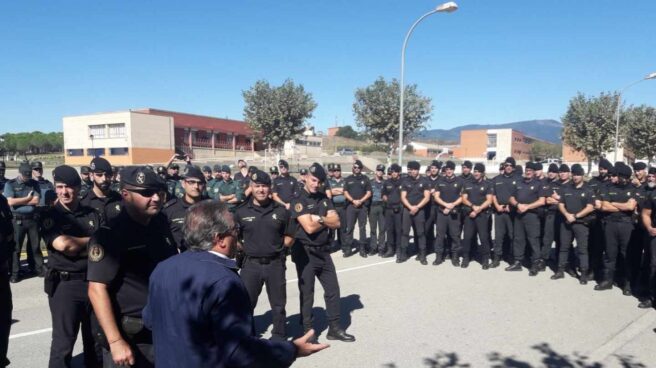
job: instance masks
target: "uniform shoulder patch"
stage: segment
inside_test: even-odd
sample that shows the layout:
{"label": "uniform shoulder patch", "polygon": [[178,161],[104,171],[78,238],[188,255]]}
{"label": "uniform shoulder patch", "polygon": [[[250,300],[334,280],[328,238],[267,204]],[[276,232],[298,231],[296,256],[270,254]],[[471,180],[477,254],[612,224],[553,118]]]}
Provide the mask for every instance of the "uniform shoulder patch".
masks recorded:
{"label": "uniform shoulder patch", "polygon": [[303,210],[303,206],[302,203],[299,202],[295,204],[294,209],[295,212],[301,212]]}
{"label": "uniform shoulder patch", "polygon": [[99,245],[92,245],[89,250],[88,255],[88,257],[89,261],[93,262],[97,262],[101,261],[104,257],[104,249]]}

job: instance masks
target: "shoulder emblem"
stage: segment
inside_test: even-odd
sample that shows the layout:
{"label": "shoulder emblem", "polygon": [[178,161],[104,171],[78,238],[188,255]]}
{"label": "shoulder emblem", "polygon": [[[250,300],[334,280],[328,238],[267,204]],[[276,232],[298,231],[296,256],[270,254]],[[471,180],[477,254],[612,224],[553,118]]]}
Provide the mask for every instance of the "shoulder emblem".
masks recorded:
{"label": "shoulder emblem", "polygon": [[295,212],[301,212],[303,209],[303,207],[302,203],[298,202],[300,203],[296,203],[294,207]]}
{"label": "shoulder emblem", "polygon": [[88,221],[89,226],[93,228],[95,224],[93,220],[89,220],[89,223]]}
{"label": "shoulder emblem", "polygon": [[99,245],[92,245],[89,250],[88,255],[89,260],[92,262],[97,262],[101,261],[104,257],[104,249]]}

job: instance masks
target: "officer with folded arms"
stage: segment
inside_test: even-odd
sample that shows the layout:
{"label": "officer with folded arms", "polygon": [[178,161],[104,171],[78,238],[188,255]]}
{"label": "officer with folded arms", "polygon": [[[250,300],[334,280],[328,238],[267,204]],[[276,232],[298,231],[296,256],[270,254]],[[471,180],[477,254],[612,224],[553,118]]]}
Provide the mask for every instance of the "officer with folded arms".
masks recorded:
{"label": "officer with folded arms", "polygon": [[516,163],[513,157],[507,157],[501,166],[502,172],[493,179],[492,182],[494,189],[493,201],[494,219],[494,229],[495,237],[494,241],[493,258],[491,266],[493,268],[500,266],[501,260],[509,254],[504,254],[504,241],[508,238],[512,243],[513,233],[513,225],[515,214],[514,210],[510,204],[510,197],[513,195],[517,181],[514,171]]}
{"label": "officer with folded arms", "polygon": [[289,165],[287,161],[279,159],[278,166],[280,170],[280,175],[272,182],[273,192],[272,196],[275,201],[284,206],[288,210],[290,210],[290,202],[294,196],[298,188],[297,179],[293,177],[289,174]]}
{"label": "officer with folded arms", "polygon": [[0,194],[0,299],[2,302],[0,304],[0,367],[8,366],[10,363],[7,357],[8,345],[12,321],[12,311],[13,309],[11,289],[9,279],[9,261],[15,247],[12,220],[12,213],[5,197]]}
{"label": "officer with folded arms", "polygon": [[51,206],[54,202],[55,198],[55,194],[54,187],[53,183],[43,177],[43,166],[42,162],[38,161],[34,161],[31,163],[32,167],[32,178],[36,181],[39,186],[40,192],[40,199],[38,207],[39,212],[40,212]]}
{"label": "officer with folded arms", "polygon": [[187,165],[182,174],[181,184],[184,190],[185,195],[181,198],[175,197],[164,204],[162,212],[167,219],[172,234],[178,248],[181,252],[187,250],[184,242],[182,229],[188,208],[202,200],[202,195],[206,185],[205,177],[201,171],[197,166]]}
{"label": "officer with folded arms", "polygon": [[485,178],[485,165],[481,163],[476,163],[473,168],[472,180],[465,182],[462,195],[462,202],[465,207],[464,213],[464,231],[462,247],[462,251],[463,261],[461,267],[466,268],[470,261],[470,253],[472,243],[477,244],[476,234],[480,239],[481,246],[480,251],[482,268],[486,271],[489,267],[491,241],[490,232],[491,211],[493,191],[493,187],[491,182]]}
{"label": "officer with folded arms", "polygon": [[111,190],[112,168],[109,162],[105,159],[101,157],[95,157],[90,164],[90,168],[92,173],[93,189],[87,192],[81,200],[82,205],[86,207],[90,207],[103,214],[105,221],[109,222],[118,216],[121,211],[121,197],[119,193]]}
{"label": "officer with folded arms", "polygon": [[80,169],[80,174],[82,182],[80,193],[80,198],[84,197],[88,191],[92,190],[93,188],[93,182],[90,177],[90,173],[91,171],[89,167],[87,166],[82,166]]}
{"label": "officer with folded arms", "polygon": [[420,165],[418,161],[411,161],[407,163],[408,175],[402,182],[401,187],[401,201],[404,207],[402,218],[402,239],[396,262],[401,263],[407,261],[407,250],[409,243],[410,235],[410,229],[412,228],[418,243],[418,250],[419,260],[422,265],[427,265],[426,255],[425,218],[424,208],[430,200],[430,191],[429,184],[425,178],[419,175]]}
{"label": "officer with folded arms", "polygon": [[381,164],[376,167],[375,177],[371,182],[372,193],[371,204],[369,211],[370,235],[370,255],[374,255],[378,253],[382,254],[382,250],[385,243],[385,227],[384,204],[382,197],[382,191],[384,187],[384,182],[383,178],[385,169],[384,165]]}
{"label": "officer with folded arms", "polygon": [[[346,218],[346,199],[344,195],[344,187],[345,181],[341,174],[341,164],[332,164],[332,178],[328,179],[326,194],[328,198],[332,200],[333,205],[339,217],[344,222]],[[355,253],[346,245],[345,238],[346,224],[334,230],[336,232],[338,241],[342,249],[344,257],[349,257]]]}
{"label": "officer with folded arms", "polygon": [[345,179],[344,190],[344,195],[347,201],[345,225],[346,225],[345,238],[345,245],[350,252],[353,248],[355,224],[358,223],[360,241],[359,244],[359,253],[361,257],[367,257],[366,248],[366,234],[367,208],[366,203],[371,198],[372,192],[371,184],[369,178],[362,174],[363,165],[360,160],[356,160],[353,165],[353,174]]}

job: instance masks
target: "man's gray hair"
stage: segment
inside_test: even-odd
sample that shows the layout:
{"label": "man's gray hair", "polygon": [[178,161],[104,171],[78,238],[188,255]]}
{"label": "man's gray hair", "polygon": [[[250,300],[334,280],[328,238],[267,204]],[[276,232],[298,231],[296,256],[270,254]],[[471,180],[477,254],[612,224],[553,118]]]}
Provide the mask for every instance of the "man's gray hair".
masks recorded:
{"label": "man's gray hair", "polygon": [[231,225],[226,219],[226,214],[228,214],[228,207],[224,202],[208,199],[195,204],[188,209],[185,219],[183,229],[185,245],[188,247],[189,251],[210,251],[213,247],[213,240],[216,235],[225,233],[230,230]]}

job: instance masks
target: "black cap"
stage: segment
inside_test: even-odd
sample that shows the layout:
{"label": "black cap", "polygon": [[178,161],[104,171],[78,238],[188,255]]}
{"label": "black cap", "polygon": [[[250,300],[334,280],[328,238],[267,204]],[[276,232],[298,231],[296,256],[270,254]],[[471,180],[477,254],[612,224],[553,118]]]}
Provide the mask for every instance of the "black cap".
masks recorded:
{"label": "black cap", "polygon": [[390,167],[391,171],[394,172],[400,173],[402,170],[401,166],[395,163],[393,163]]}
{"label": "black cap", "polygon": [[548,168],[548,172],[551,173],[557,173],[559,172],[559,168],[557,164],[555,163],[551,163]]}
{"label": "black cap", "polygon": [[166,182],[151,170],[147,170],[142,166],[128,166],[121,170],[121,186],[130,186],[135,188],[157,190],[166,189]]}
{"label": "black cap", "polygon": [[535,162],[534,165],[534,170],[537,170],[542,171],[543,169],[543,164],[538,162]]}
{"label": "black cap", "polygon": [[559,168],[559,173],[565,172],[569,172],[571,171],[569,166],[566,164],[561,164]]}
{"label": "black cap", "polygon": [[509,164],[514,167],[515,165],[516,167],[516,162],[514,158],[512,157],[507,157],[504,162],[504,164]]}
{"label": "black cap", "polygon": [[609,170],[614,167],[613,166],[610,161],[604,158],[600,159],[599,162],[598,167],[604,169]]}
{"label": "black cap", "polygon": [[435,167],[439,169],[442,167],[442,162],[437,160],[433,160],[430,165],[431,167]]}
{"label": "black cap", "polygon": [[81,179],[77,172],[73,167],[66,165],[62,165],[55,168],[52,173],[53,177],[53,181],[56,183],[63,183],[70,187],[77,187],[81,185]]}
{"label": "black cap", "polygon": [[636,171],[644,170],[648,167],[647,166],[644,162],[637,162],[633,164],[633,170]]}
{"label": "black cap", "polygon": [[92,160],[90,164],[90,168],[92,172],[97,172],[112,173],[112,167],[110,163],[105,159],[101,157],[97,157]]}
{"label": "black cap", "polygon": [[445,163],[445,167],[448,169],[455,170],[456,165],[455,164],[453,161],[448,161]]}
{"label": "black cap", "polygon": [[364,166],[360,160],[355,160],[353,164],[354,167],[358,167],[358,168],[362,169]]}
{"label": "black cap", "polygon": [[612,166],[606,170],[608,170],[608,175],[611,176],[617,175],[616,171],[614,166]]}
{"label": "black cap", "polygon": [[204,173],[207,172],[211,173],[212,169],[208,166],[204,166],[203,165],[202,170]]}
{"label": "black cap", "polygon": [[615,171],[618,176],[623,178],[628,179],[631,177],[632,173],[631,167],[630,167],[622,162],[617,162],[615,165]]}
{"label": "black cap", "polygon": [[317,178],[321,182],[325,181],[326,177],[326,172],[321,164],[320,164],[316,162],[310,166],[309,170],[310,174]]}
{"label": "black cap", "polygon": [[572,175],[577,176],[582,176],[586,173],[585,172],[583,168],[580,164],[573,164],[571,168],[571,171]]}
{"label": "black cap", "polygon": [[156,172],[159,174],[166,174],[166,168],[163,166],[159,166],[156,168]]}
{"label": "black cap", "polygon": [[185,179],[192,178],[200,180],[201,182],[205,182],[205,177],[203,173],[199,167],[194,165],[185,165],[181,177]]}
{"label": "black cap", "polygon": [[278,174],[279,172],[279,170],[277,166],[272,166],[269,168],[269,172],[272,174]]}
{"label": "black cap", "polygon": [[416,161],[409,161],[407,164],[407,169],[414,170],[419,170],[420,168],[420,163]]}
{"label": "black cap", "polygon": [[42,170],[43,168],[42,162],[38,161],[33,161],[31,164],[31,166],[33,170],[38,169]]}
{"label": "black cap", "polygon": [[83,174],[89,174],[91,171],[90,167],[86,166],[82,166],[80,169],[80,173]]}
{"label": "black cap", "polygon": [[32,169],[30,164],[26,160],[19,165],[19,173],[24,176],[31,177],[32,175]]}
{"label": "black cap", "polygon": [[474,171],[478,171],[482,173],[484,173],[486,168],[485,169],[485,165],[482,163],[476,163],[473,168]]}
{"label": "black cap", "polygon": [[376,171],[383,171],[384,173],[385,169],[385,166],[382,164],[380,164],[376,166]]}
{"label": "black cap", "polygon": [[334,164],[333,165],[333,170],[336,171],[341,171],[341,165],[342,164],[336,163]]}
{"label": "black cap", "polygon": [[255,170],[254,172],[250,174],[250,181],[256,184],[262,184],[270,186],[271,184],[271,179],[269,175],[263,171],[259,170]]}
{"label": "black cap", "polygon": [[299,172],[300,174],[301,175],[307,175],[308,173],[308,169],[304,168],[302,168],[302,170],[301,168]]}
{"label": "black cap", "polygon": [[224,172],[231,173],[231,169],[230,169],[229,165],[223,165],[221,168],[221,172]]}
{"label": "black cap", "polygon": [[656,175],[656,167],[649,167],[648,172],[648,174],[655,175]]}
{"label": "black cap", "polygon": [[466,168],[472,169],[473,165],[471,161],[467,160],[465,161],[464,161],[462,165],[464,167],[468,167]]}
{"label": "black cap", "polygon": [[222,165],[216,164],[214,165],[213,166],[213,171],[216,172],[221,172],[221,166]]}
{"label": "black cap", "polygon": [[288,169],[289,167],[289,165],[287,161],[282,159],[278,161],[278,165],[279,167],[282,166]]}
{"label": "black cap", "polygon": [[525,167],[526,170],[535,170],[535,167],[533,162],[529,161],[530,162],[526,162]]}

